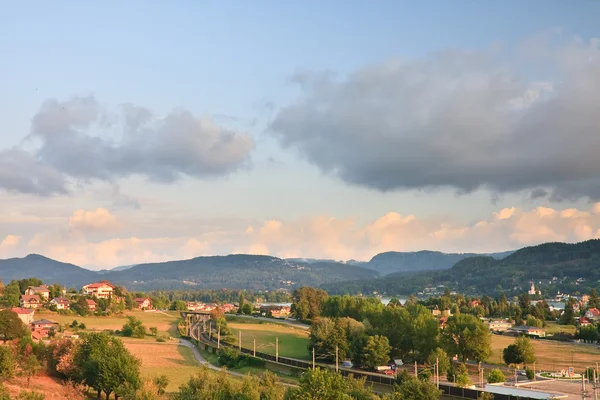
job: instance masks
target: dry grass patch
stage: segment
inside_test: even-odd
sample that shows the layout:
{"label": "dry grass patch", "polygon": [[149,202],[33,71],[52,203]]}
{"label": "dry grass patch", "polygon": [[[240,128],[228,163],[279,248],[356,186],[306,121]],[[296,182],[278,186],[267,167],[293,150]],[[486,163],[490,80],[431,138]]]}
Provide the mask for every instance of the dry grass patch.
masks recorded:
{"label": "dry grass patch", "polygon": [[126,341],[125,346],[132,354],[142,361],[141,372],[143,377],[152,378],[162,375],[166,375],[169,379],[169,385],[166,391],[171,392],[176,391],[180,385],[188,381],[192,376],[198,372],[199,366],[193,355],[192,350],[184,346],[170,343],[157,343]]}
{"label": "dry grass patch", "polygon": [[21,392],[32,391],[43,393],[46,400],[50,400],[59,399],[64,400],[66,397],[66,392],[61,380],[45,376],[36,376],[31,378],[29,389],[27,386],[27,382],[26,378],[15,378],[4,382],[5,387],[7,388],[12,398],[18,396]]}
{"label": "dry grass patch", "polygon": [[[532,339],[532,343],[534,347],[537,359],[536,368],[551,371],[556,371],[568,368],[572,364],[577,371],[582,371],[588,366],[595,366],[596,362],[600,362],[600,348],[594,346],[568,343],[546,340],[539,340]],[[503,363],[502,356],[503,349],[514,342],[514,337],[498,335],[492,335],[492,344],[493,354],[490,361],[494,363]]]}

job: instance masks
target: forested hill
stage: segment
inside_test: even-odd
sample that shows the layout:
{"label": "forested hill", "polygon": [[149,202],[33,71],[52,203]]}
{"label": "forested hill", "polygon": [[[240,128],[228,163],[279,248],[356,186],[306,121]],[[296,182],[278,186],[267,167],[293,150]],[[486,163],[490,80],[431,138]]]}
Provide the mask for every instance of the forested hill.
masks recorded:
{"label": "forested hill", "polygon": [[49,284],[58,283],[68,287],[78,285],[98,279],[98,273],[71,264],[59,262],[43,256],[35,254],[31,254],[23,258],[15,258],[0,260],[0,278],[5,284],[14,279],[23,279],[31,277],[36,277]]}
{"label": "forested hill", "polygon": [[470,257],[459,261],[451,269],[417,273],[410,276],[403,274],[393,274],[382,278],[353,282],[345,282],[323,286],[329,293],[369,293],[374,291],[398,295],[405,295],[423,291],[425,287],[444,285],[461,292],[483,294],[493,294],[499,291],[519,293],[527,289],[531,280],[535,280],[539,287],[570,292],[579,291],[583,292],[597,286],[600,279],[600,240],[590,240],[576,244],[550,243],[524,248],[500,260],[484,256]]}
{"label": "forested hill", "polygon": [[[483,254],[461,253],[446,253],[425,250],[414,252],[386,252],[378,254],[371,259],[365,266],[376,271],[381,275],[386,275],[394,273],[411,273],[423,271],[448,269],[461,260],[471,257],[481,256]],[[512,252],[485,254],[495,258],[500,259],[512,254]]]}
{"label": "forested hill", "polygon": [[370,269],[334,262],[292,262],[269,256],[243,255],[200,257],[188,260],[136,265],[122,271],[114,270],[92,271],[70,264],[63,263],[38,255],[30,255],[26,257],[0,260],[0,279],[6,283],[14,279],[36,277],[49,284],[56,283],[70,287],[77,287],[96,280],[108,280],[116,284],[123,285],[131,289],[147,290],[154,289],[204,289],[225,288],[236,289],[269,290],[281,288],[295,288],[299,286],[318,286],[325,283],[347,280],[361,280],[375,278],[378,274]]}

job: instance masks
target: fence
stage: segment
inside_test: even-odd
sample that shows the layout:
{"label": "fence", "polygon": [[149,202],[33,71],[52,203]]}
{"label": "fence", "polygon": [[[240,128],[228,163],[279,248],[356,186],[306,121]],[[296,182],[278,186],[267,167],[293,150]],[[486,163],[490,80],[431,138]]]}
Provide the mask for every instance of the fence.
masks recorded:
{"label": "fence", "polygon": [[[307,370],[312,368],[312,363],[304,361],[279,356],[279,357],[269,354],[241,347],[241,352],[250,355],[255,355],[255,357],[268,361],[275,362],[293,367]],[[363,371],[343,369],[339,369],[339,373],[346,377],[351,375],[358,378],[364,378],[369,382],[393,386],[396,382],[395,378],[380,374],[370,373]],[[478,390],[462,388],[449,385],[440,384],[440,390],[446,395],[477,400],[482,391]],[[506,394],[493,394],[495,400],[536,400],[532,398]],[[216,347],[216,340],[210,338],[204,332],[201,338],[203,343]],[[222,342],[219,345],[239,349],[238,345]],[[318,364],[318,367],[324,368],[335,369],[330,365]]]}

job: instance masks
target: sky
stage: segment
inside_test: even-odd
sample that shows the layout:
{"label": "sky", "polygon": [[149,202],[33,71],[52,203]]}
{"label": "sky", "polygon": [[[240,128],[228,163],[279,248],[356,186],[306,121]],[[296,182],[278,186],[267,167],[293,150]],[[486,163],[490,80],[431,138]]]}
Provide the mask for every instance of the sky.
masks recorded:
{"label": "sky", "polygon": [[35,253],[94,269],[149,262],[234,253],[269,254],[273,256],[368,260],[381,251],[489,252],[509,250],[550,241],[574,242],[600,237],[600,32],[600,1],[582,1],[576,7],[560,1],[448,2],[439,1],[321,2],[149,1],[109,2],[5,2],[0,20],[0,259]]}

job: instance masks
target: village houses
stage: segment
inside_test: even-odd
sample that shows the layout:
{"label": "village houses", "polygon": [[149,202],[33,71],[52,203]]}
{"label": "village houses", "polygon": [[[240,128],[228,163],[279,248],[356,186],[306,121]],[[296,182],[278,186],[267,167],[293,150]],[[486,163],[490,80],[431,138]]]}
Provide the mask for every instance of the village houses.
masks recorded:
{"label": "village houses", "polygon": [[33,321],[29,324],[31,329],[32,335],[33,340],[39,340],[45,337],[48,337],[51,330],[57,330],[58,326],[58,323],[50,321],[46,319],[39,320]]}
{"label": "village houses", "polygon": [[64,297],[58,297],[53,299],[50,302],[51,305],[55,306],[57,310],[69,310],[71,305],[71,301]]}
{"label": "village houses", "polygon": [[43,304],[41,299],[39,295],[21,295],[20,300],[20,307],[25,308],[36,309],[42,307]]}
{"label": "village houses", "polygon": [[596,308],[591,308],[587,310],[584,317],[591,321],[595,321],[594,322],[600,319],[600,310],[599,310]]}
{"label": "village houses", "polygon": [[109,281],[105,281],[98,282],[89,284],[82,287],[82,293],[86,295],[98,298],[107,299],[111,298],[113,293],[114,287]]}
{"label": "village houses", "polygon": [[141,310],[148,309],[152,309],[152,300],[149,298],[135,298],[134,301],[137,306],[137,308]]}
{"label": "village houses", "polygon": [[28,309],[16,307],[11,309],[14,313],[15,312],[24,324],[28,325],[32,322],[33,322],[35,312],[34,309]]}
{"label": "village houses", "polygon": [[50,292],[47,286],[43,285],[38,287],[33,286],[29,286],[25,291],[24,295],[38,295],[45,300],[49,300],[50,296]]}
{"label": "village houses", "polygon": [[88,305],[89,310],[91,311],[95,311],[97,306],[97,304],[94,300],[90,299],[87,299],[86,301]]}

